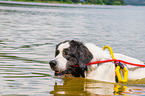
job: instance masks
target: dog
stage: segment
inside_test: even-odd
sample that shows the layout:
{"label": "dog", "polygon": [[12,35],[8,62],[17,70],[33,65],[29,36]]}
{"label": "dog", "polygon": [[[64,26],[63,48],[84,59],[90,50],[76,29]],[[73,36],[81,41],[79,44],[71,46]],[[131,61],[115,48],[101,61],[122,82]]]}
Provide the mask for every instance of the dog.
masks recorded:
{"label": "dog", "polygon": [[[95,45],[96,44],[88,43],[84,44],[84,43],[74,40],[68,40],[63,42],[62,42],[57,45],[56,44],[55,58],[49,62],[51,69],[55,71],[55,76],[59,76],[67,74],[70,74],[75,77],[80,77],[97,80],[102,81],[115,83],[115,67],[114,62],[110,62],[97,64],[87,66],[86,64],[87,64],[90,62],[92,62],[104,60],[108,60],[112,59],[110,54],[108,50],[104,50],[101,48]],[[138,67],[130,65],[124,64],[124,67],[126,67],[128,71],[128,79],[131,80],[140,79],[145,78],[145,68]],[[141,61],[135,58],[130,57],[119,53],[114,53],[114,57],[117,59],[122,60],[133,63],[141,64],[143,65],[145,64]],[[74,65],[78,65],[78,67],[74,67]]]}

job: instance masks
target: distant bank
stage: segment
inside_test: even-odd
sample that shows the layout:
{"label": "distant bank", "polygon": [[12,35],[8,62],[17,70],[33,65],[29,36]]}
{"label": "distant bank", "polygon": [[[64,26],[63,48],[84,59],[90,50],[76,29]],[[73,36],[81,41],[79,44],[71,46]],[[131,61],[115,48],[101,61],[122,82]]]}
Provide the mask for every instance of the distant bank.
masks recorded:
{"label": "distant bank", "polygon": [[[88,4],[90,5],[86,4],[80,4],[82,3],[74,4],[70,4],[56,3],[44,3],[30,2],[25,2],[11,1],[0,1],[0,4],[7,4],[20,5],[24,5],[37,6],[46,6],[59,7],[94,7],[92,8],[98,7],[96,8],[101,7],[107,6],[105,7],[110,7],[112,6],[104,5],[105,6],[100,5]],[[114,5],[113,7],[115,7]]]}
{"label": "distant bank", "polygon": [[[56,3],[44,3],[30,2],[25,2],[11,1],[0,1],[0,4],[7,4],[20,5],[24,5],[37,6],[52,6],[56,7],[54,6],[58,7],[56,6],[60,7],[81,7],[85,6],[86,7],[85,5],[77,4],[66,4],[58,3],[60,4]],[[90,6],[92,5],[88,5],[88,7]],[[82,6],[80,6],[80,5],[81,5]]]}
{"label": "distant bank", "polygon": [[[10,1],[6,0],[0,0],[1,5],[2,3],[5,4],[16,4],[29,5],[36,5],[40,6],[38,5],[42,6],[40,5],[47,6],[59,6],[68,7],[66,6],[72,7],[70,6],[75,7],[83,7],[83,6],[87,7],[91,7],[92,5],[96,6],[94,4],[88,5],[87,6],[80,3],[76,4],[68,4],[58,3],[60,4],[53,2],[55,3],[44,3],[38,2],[40,3],[34,2],[23,2],[8,0]],[[124,0],[124,4],[127,5],[133,5],[137,6],[137,5],[141,6],[145,6],[145,0]]]}
{"label": "distant bank", "polygon": [[66,4],[77,4],[82,5],[80,4],[85,5],[124,5],[124,4],[123,0],[0,0],[1,1],[13,1],[17,2],[15,1],[20,2],[30,2],[45,3],[51,3]]}

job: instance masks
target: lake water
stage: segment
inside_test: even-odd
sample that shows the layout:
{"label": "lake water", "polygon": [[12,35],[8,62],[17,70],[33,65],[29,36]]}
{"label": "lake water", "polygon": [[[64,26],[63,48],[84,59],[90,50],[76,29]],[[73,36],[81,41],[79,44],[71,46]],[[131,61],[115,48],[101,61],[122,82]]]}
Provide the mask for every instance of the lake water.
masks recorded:
{"label": "lake water", "polygon": [[50,68],[48,62],[54,57],[55,45],[61,41],[75,39],[84,42],[91,42],[101,47],[108,45],[112,47],[114,51],[137,58],[145,62],[145,7],[135,6],[98,6],[92,5],[88,6],[84,5],[85,6],[79,5],[75,6],[71,5],[63,6],[40,6],[22,5],[0,4],[0,95],[3,96],[50,96],[48,95],[60,96],[64,95],[66,96],[73,95],[78,96],[111,95],[145,95],[145,84],[139,84],[143,82],[138,80],[138,83],[121,84],[117,84],[107,83],[90,80],[79,78],[60,78],[54,77],[54,72]]}

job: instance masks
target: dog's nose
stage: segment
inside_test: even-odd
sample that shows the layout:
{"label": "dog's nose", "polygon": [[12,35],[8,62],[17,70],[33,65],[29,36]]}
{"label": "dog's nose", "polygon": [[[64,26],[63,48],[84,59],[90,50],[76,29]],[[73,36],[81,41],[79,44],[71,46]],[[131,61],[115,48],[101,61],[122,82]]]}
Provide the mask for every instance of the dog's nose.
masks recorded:
{"label": "dog's nose", "polygon": [[55,65],[56,67],[57,62],[55,60],[51,60],[49,63],[52,68],[54,68]]}

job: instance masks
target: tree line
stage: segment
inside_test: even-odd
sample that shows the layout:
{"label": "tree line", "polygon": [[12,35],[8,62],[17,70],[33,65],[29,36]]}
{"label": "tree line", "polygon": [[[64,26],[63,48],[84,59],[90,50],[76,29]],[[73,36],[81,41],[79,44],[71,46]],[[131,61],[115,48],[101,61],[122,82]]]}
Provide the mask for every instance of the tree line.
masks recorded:
{"label": "tree line", "polygon": [[[47,2],[54,2],[67,3],[77,3],[90,4],[103,5],[123,5],[124,4],[124,0],[23,0],[26,1],[34,1]],[[15,1],[19,1],[21,0],[17,0]]]}

